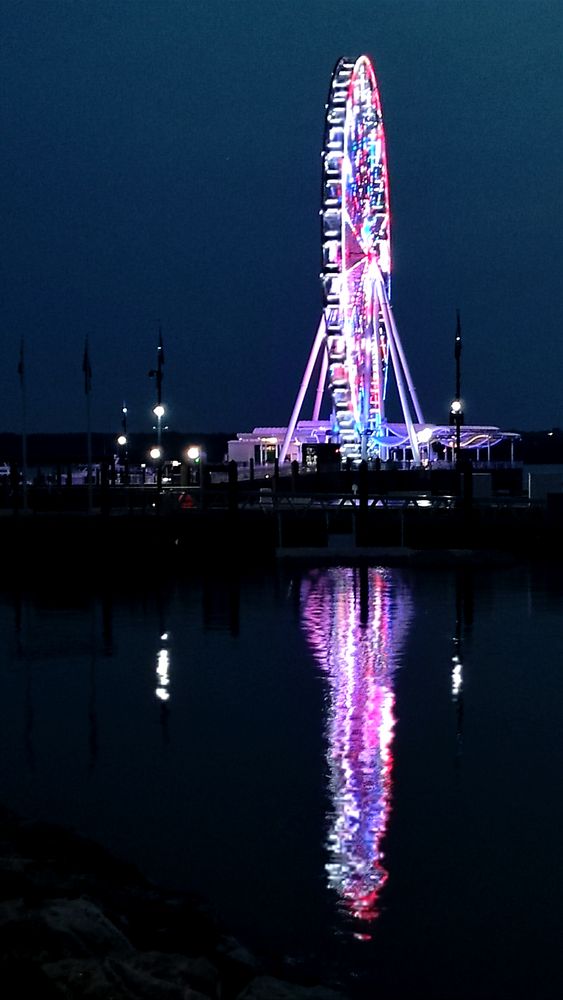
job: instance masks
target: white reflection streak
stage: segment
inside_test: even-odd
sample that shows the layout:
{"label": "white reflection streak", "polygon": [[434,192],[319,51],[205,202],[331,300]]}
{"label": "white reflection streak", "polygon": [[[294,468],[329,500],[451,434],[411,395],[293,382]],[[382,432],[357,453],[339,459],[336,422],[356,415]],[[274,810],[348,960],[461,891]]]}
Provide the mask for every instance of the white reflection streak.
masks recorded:
{"label": "white reflection streak", "polygon": [[[155,690],[156,697],[163,701],[169,700],[170,696],[169,688],[170,682],[169,670],[170,668],[170,656],[168,648],[161,648],[157,653],[157,664],[156,668],[157,682],[157,686]],[[161,638],[163,640],[167,638],[167,634],[165,632]]]}
{"label": "white reflection streak", "polygon": [[463,684],[463,669],[458,657],[455,654],[452,659],[453,665],[451,677],[452,695],[453,700],[456,700],[460,694]]}
{"label": "white reflection streak", "polygon": [[315,656],[329,681],[329,704],[326,729],[328,746],[329,782],[333,808],[329,816],[328,846],[330,854],[326,867],[329,887],[335,890],[349,913],[367,922],[377,917],[377,898],[387,878],[381,845],[390,807],[392,761],[391,747],[395,722],[392,679],[399,647],[412,616],[409,592],[393,585],[396,577],[384,570],[370,570],[364,582],[369,589],[368,621],[361,625],[355,573],[352,569],[332,568],[322,573],[313,574],[304,583],[303,626]]}

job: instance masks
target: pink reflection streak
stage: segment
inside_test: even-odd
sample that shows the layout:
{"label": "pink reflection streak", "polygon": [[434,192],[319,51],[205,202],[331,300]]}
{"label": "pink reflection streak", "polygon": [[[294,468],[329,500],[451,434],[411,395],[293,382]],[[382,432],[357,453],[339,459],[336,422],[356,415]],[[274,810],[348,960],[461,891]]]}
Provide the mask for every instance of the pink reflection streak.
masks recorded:
{"label": "pink reflection streak", "polygon": [[[329,859],[326,865],[329,887],[336,891],[345,910],[356,919],[369,924],[379,915],[379,895],[388,878],[381,846],[390,812],[393,762],[392,745],[395,725],[393,679],[398,653],[412,616],[412,605],[408,590],[397,582],[397,576],[384,569],[368,569],[365,579],[364,622],[360,621],[360,576],[356,569],[335,567],[309,574],[302,586],[302,626],[318,663],[328,680],[329,699],[326,728],[329,781],[332,809],[328,815],[328,841]],[[358,938],[370,937],[365,933],[357,933]]]}

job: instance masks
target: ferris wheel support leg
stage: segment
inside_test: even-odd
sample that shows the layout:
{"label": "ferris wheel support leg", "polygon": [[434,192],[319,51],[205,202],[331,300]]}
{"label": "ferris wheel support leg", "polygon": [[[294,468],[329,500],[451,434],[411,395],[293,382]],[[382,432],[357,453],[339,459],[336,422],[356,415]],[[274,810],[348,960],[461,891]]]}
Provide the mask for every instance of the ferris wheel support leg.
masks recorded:
{"label": "ferris wheel support leg", "polygon": [[391,306],[388,299],[384,284],[382,281],[380,287],[380,292],[386,305],[386,309],[389,320],[389,327],[392,333],[392,338],[394,341],[405,377],[418,422],[424,424],[424,419],[419,405],[415,388],[411,378],[409,370],[393,315]]}
{"label": "ferris wheel support leg", "polygon": [[416,464],[420,464],[420,456],[417,438],[411,416],[409,403],[405,388],[395,336],[396,329],[392,321],[387,300],[384,294],[381,300],[381,305],[389,335],[388,341],[397,384],[398,391],[407,429],[414,460]]}
{"label": "ferris wheel support leg", "polygon": [[320,321],[318,329],[301,384],[282,445],[279,455],[279,462],[284,463],[287,453],[299,416],[303,402],[320,349],[324,342],[326,334],[325,318],[323,313]]}
{"label": "ferris wheel support leg", "polygon": [[317,421],[319,418],[320,410],[324,393],[328,368],[328,351],[325,346],[322,358],[320,371],[315,398],[313,413],[312,417],[313,421]]}

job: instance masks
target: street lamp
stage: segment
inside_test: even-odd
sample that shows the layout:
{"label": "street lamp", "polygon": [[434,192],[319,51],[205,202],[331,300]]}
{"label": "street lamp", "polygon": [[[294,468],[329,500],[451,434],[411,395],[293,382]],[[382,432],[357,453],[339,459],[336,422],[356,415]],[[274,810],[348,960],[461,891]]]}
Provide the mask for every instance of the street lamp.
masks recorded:
{"label": "street lamp", "polygon": [[124,478],[125,483],[129,482],[128,454],[127,419],[127,407],[124,402],[122,409],[122,418],[121,422],[122,428],[122,433],[117,438],[117,443],[120,448],[123,449],[123,456]]}
{"label": "street lamp", "polygon": [[161,403],[157,403],[153,409],[153,413],[157,419],[157,437],[158,447],[162,446],[161,445],[162,437],[162,419],[165,413],[165,408]]}
{"label": "street lamp", "polygon": [[456,466],[459,466],[461,453],[461,427],[464,421],[463,405],[460,399],[456,398],[452,402],[450,406],[450,425],[455,425],[456,443],[455,447],[456,457]]}
{"label": "street lamp", "polygon": [[153,408],[153,413],[157,419],[157,423],[156,427],[157,431],[157,446],[152,450],[159,453],[153,456],[151,450],[151,457],[152,457],[158,460],[157,472],[157,484],[158,492],[160,493],[162,482],[162,461],[163,457],[162,442],[162,419],[165,413],[165,408],[159,401]]}
{"label": "street lamp", "polygon": [[162,433],[162,418],[165,412],[165,408],[162,404],[162,390],[163,376],[164,354],[162,334],[162,330],[159,324],[159,333],[157,349],[157,364],[155,369],[151,369],[148,373],[150,378],[155,378],[156,382],[156,389],[157,401],[152,411],[157,419],[157,445],[159,453],[158,456],[157,479],[158,491],[160,493],[162,477],[162,455],[161,451]]}
{"label": "street lamp", "polygon": [[456,467],[459,467],[461,455],[461,426],[464,421],[464,417],[463,408],[461,400],[461,362],[462,342],[460,312],[458,308],[456,311],[456,325],[454,345],[454,354],[456,370],[456,377],[455,396],[450,407],[450,425],[455,425],[456,435]]}
{"label": "street lamp", "polygon": [[156,466],[156,475],[157,495],[159,495],[161,491],[162,481],[162,449],[159,445],[151,447],[149,452],[149,456]]}
{"label": "street lamp", "polygon": [[195,485],[201,485],[198,481],[199,478],[196,474],[196,470],[199,465],[201,458],[201,450],[199,446],[195,445],[191,445],[187,449],[185,454],[188,461],[188,468],[189,482]]}
{"label": "street lamp", "polygon": [[159,422],[159,434],[160,432],[160,422],[165,411],[162,405],[162,392],[163,376],[164,354],[161,328],[159,326],[159,337],[157,349],[157,365],[155,369],[151,369],[148,373],[149,378],[155,378],[156,384],[156,404],[153,409],[153,413],[156,415]]}
{"label": "street lamp", "polygon": [[[430,443],[432,436],[432,429],[428,427],[424,427],[417,433],[417,438],[419,445],[426,445],[426,460],[422,461],[422,465],[428,466],[430,459]],[[421,450],[421,457],[422,455],[422,448]]]}

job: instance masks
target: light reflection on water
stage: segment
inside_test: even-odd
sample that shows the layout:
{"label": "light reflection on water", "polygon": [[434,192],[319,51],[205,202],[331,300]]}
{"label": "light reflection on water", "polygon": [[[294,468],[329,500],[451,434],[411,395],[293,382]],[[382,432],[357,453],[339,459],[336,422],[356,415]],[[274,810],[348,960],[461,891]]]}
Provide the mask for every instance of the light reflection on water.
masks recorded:
{"label": "light reflection on water", "polygon": [[[170,653],[167,647],[164,646],[157,651],[156,678],[156,684],[155,695],[162,701],[168,701],[170,697]],[[167,632],[161,636],[161,641],[168,640]]]}
{"label": "light reflection on water", "polygon": [[563,769],[563,573],[519,568],[513,571],[430,572],[375,568],[299,570],[256,578],[236,576],[139,583],[130,589],[72,581],[63,593],[52,587],[17,593],[6,584],[0,596],[0,803],[26,815],[68,824],[125,856],[160,884],[198,891],[217,907],[234,933],[253,947],[326,957],[361,982],[361,1000],[429,1000],[544,1000],[563,996],[560,942],[563,931],[562,800],[558,790]]}
{"label": "light reflection on water", "polygon": [[328,817],[328,827],[326,872],[329,887],[337,893],[343,907],[356,921],[355,936],[369,939],[368,926],[379,915],[380,895],[389,875],[383,861],[383,840],[391,806],[393,761],[392,746],[395,722],[393,676],[398,663],[398,656],[413,615],[411,594],[398,575],[382,568],[358,569],[333,567],[321,572],[310,573],[302,582],[302,626],[318,663],[328,681],[328,703],[325,731],[332,812]]}

